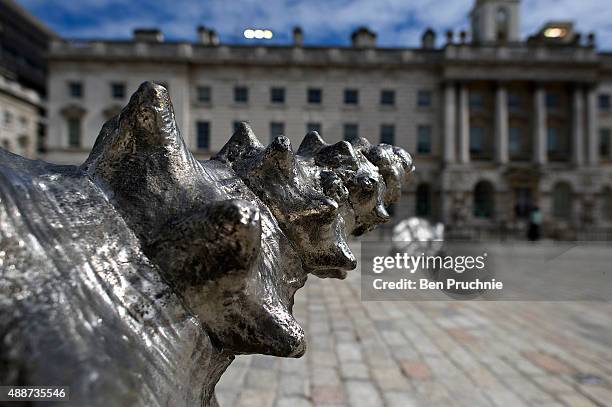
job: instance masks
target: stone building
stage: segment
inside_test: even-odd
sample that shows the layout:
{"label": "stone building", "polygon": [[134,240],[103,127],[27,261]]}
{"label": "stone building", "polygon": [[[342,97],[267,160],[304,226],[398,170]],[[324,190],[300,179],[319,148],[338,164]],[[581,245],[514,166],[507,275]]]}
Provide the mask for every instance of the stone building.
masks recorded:
{"label": "stone building", "polygon": [[304,46],[302,29],[295,29],[293,44],[284,46],[220,44],[214,32],[200,26],[196,42],[169,42],[156,30],[136,30],[133,39],[122,41],[54,41],[50,53],[48,161],[74,164],[84,160],[103,122],[117,113],[132,91],[145,79],[166,85],[173,99],[178,121],[189,147],[202,158],[211,155],[225,143],[238,121],[249,121],[263,143],[280,134],[288,135],[296,148],[306,131],[316,129],[329,143],[362,134],[371,140],[398,144],[414,154],[418,170],[404,200],[395,210],[398,217],[414,213],[463,227],[455,230],[520,230],[534,205],[540,207],[548,234],[571,237],[579,230],[612,227],[612,178],[611,131],[612,55],[596,51],[594,35],[576,33],[571,22],[551,22],[525,40],[519,37],[520,0],[477,0],[470,14],[471,32],[447,32],[440,48],[432,29],[424,31],[420,48],[384,48],[376,46],[376,34],[363,27],[353,33],[349,47]]}
{"label": "stone building", "polygon": [[31,89],[25,88],[15,81],[10,81],[0,75],[0,146],[14,153],[30,158],[34,158],[37,153],[37,146],[36,142],[40,131],[41,115],[40,116],[43,103],[39,94]]}
{"label": "stone building", "polygon": [[13,0],[0,0],[0,146],[16,153],[33,158],[42,145],[45,128],[45,102],[47,71],[46,54],[51,38],[57,38],[55,34]]}

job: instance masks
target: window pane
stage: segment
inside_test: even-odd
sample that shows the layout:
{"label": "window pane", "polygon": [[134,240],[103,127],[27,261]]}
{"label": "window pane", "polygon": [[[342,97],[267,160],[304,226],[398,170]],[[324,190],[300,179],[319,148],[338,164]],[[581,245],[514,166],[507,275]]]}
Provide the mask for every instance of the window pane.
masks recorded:
{"label": "window pane", "polygon": [[553,205],[552,212],[554,217],[558,219],[567,220],[571,220],[572,210],[572,195],[571,188],[568,184],[562,183],[558,183],[553,189]]}
{"label": "window pane", "polygon": [[234,88],[234,101],[237,103],[247,103],[248,101],[248,88],[243,86],[239,86]]}
{"label": "window pane", "polygon": [[125,85],[121,83],[115,83],[111,84],[111,95],[113,99],[123,99],[125,96]]}
{"label": "window pane", "polygon": [[559,137],[557,128],[553,127],[549,127],[547,131],[547,151],[550,153],[555,153],[559,151]]}
{"label": "window pane", "polygon": [[270,141],[274,140],[277,136],[283,135],[284,131],[284,123],[280,122],[271,122],[270,125]]}
{"label": "window pane", "polygon": [[431,153],[431,126],[427,125],[418,125],[417,146],[417,152],[421,154],[427,154]]}
{"label": "window pane", "polygon": [[211,88],[208,86],[198,86],[197,89],[197,99],[198,101],[203,103],[207,103],[211,102]]}
{"label": "window pane", "polygon": [[81,139],[80,135],[81,131],[80,126],[80,119],[68,119],[68,143],[69,147],[74,148],[79,148],[81,145]]}
{"label": "window pane", "polygon": [[519,95],[515,93],[509,93],[508,96],[508,107],[511,111],[515,111],[520,110],[521,106],[521,99]]}
{"label": "window pane", "polygon": [[380,142],[383,143],[392,145],[394,144],[395,130],[395,126],[393,125],[381,125],[380,138]]}
{"label": "window pane", "polygon": [[432,95],[431,91],[427,90],[419,90],[417,94],[417,106],[420,107],[430,107],[432,104]]}
{"label": "window pane", "polygon": [[469,107],[475,109],[482,109],[484,105],[484,102],[482,93],[475,91],[470,91],[469,94]]}
{"label": "window pane", "polygon": [[69,85],[69,95],[72,97],[77,98],[81,98],[82,96],[82,84],[79,82],[70,82]]}
{"label": "window pane", "polygon": [[322,90],[319,88],[309,88],[307,92],[307,99],[308,103],[313,104],[320,104],[322,101]]}
{"label": "window pane", "polygon": [[478,218],[492,218],[494,210],[494,191],[493,187],[490,183],[485,181],[480,181],[475,187],[473,194],[473,206],[474,216]]}
{"label": "window pane", "polygon": [[306,124],[306,131],[308,132],[315,131],[319,133],[321,133],[321,124],[317,122],[310,122]]}
{"label": "window pane", "polygon": [[357,124],[349,123],[345,123],[343,127],[343,136],[344,140],[350,141],[351,140],[358,137],[358,126]]}
{"label": "window pane", "polygon": [[599,108],[602,110],[609,110],[610,108],[610,95],[608,94],[600,94],[599,97]]}
{"label": "window pane", "polygon": [[197,149],[210,149],[210,122],[198,121],[197,124]]}
{"label": "window pane", "polygon": [[611,144],[610,135],[610,129],[606,128],[604,129],[600,129],[600,134],[599,153],[602,158],[609,158],[610,156],[610,142]]}
{"label": "window pane", "polygon": [[270,95],[271,99],[271,103],[285,103],[285,89],[280,87],[272,87]]}
{"label": "window pane", "polygon": [[512,154],[519,154],[521,151],[521,133],[520,128],[515,127],[511,127],[509,130],[509,152]]}
{"label": "window pane", "polygon": [[347,104],[357,105],[359,101],[358,98],[358,91],[354,89],[346,89],[344,93],[344,103]]}
{"label": "window pane", "polygon": [[470,153],[478,154],[483,152],[484,148],[484,128],[478,127],[471,127],[470,130]]}
{"label": "window pane", "polygon": [[395,105],[395,91],[391,90],[385,90],[381,91],[381,97],[380,101],[381,105],[384,105],[391,106]]}
{"label": "window pane", "polygon": [[547,92],[546,95],[546,102],[547,108],[552,109],[556,109],[560,107],[560,97],[559,93],[555,92]]}

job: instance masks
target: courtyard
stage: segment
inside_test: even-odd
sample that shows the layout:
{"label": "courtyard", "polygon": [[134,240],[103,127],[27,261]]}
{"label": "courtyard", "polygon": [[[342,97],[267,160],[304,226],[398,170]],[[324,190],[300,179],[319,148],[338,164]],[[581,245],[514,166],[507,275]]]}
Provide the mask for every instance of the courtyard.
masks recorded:
{"label": "courtyard", "polygon": [[[384,301],[360,301],[360,273],[355,269],[345,281],[310,278],[305,287],[297,293],[294,314],[306,331],[309,348],[302,359],[285,359],[263,356],[238,356],[216,387],[220,406],[283,407],[332,406],[370,407],[453,406],[612,406],[612,304],[608,302],[572,302]],[[525,243],[521,250],[527,255],[535,250]]]}

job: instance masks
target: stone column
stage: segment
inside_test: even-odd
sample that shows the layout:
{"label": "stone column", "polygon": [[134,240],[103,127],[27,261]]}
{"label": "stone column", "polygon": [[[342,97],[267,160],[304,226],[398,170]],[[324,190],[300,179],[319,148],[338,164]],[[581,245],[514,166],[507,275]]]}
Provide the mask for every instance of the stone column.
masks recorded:
{"label": "stone column", "polygon": [[447,164],[451,164],[455,163],[456,157],[455,136],[456,138],[456,119],[455,84],[451,82],[446,82],[444,85],[444,101],[445,105],[444,112],[444,162]]}
{"label": "stone column", "polygon": [[593,166],[597,165],[598,161],[598,134],[599,130],[597,104],[597,92],[595,87],[588,88],[586,97],[587,101],[587,161],[588,165]]}
{"label": "stone column", "polygon": [[572,157],[573,163],[577,166],[582,166],[584,162],[584,96],[582,86],[576,84],[573,90],[573,116],[572,123],[573,121],[572,138]]}
{"label": "stone column", "polygon": [[508,126],[509,124],[508,113],[507,92],[505,86],[499,84],[496,90],[496,103],[495,107],[496,111],[495,118],[495,135],[496,157],[496,161],[501,164],[504,164],[508,162]]}
{"label": "stone column", "polygon": [[533,158],[535,163],[540,164],[545,164],[547,161],[547,116],[545,98],[546,93],[544,88],[538,84],[534,94],[534,126],[533,130],[534,152]]}
{"label": "stone column", "polygon": [[462,83],[460,86],[459,101],[459,162],[465,164],[470,162],[469,140],[470,134],[470,122],[469,99],[469,91],[466,83]]}

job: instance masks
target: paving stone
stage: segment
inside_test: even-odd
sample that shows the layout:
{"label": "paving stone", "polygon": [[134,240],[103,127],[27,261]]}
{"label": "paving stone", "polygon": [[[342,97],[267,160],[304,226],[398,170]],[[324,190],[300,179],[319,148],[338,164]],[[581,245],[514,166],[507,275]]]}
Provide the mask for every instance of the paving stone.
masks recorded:
{"label": "paving stone", "polygon": [[[289,406],[346,407],[365,405],[395,407],[448,407],[593,406],[612,405],[612,309],[610,303],[442,302],[361,302],[359,273],[350,273],[345,281],[311,279],[295,299],[295,314],[303,323],[308,341],[308,353],[301,359],[286,359],[261,356],[238,356],[217,385],[217,393],[221,407],[285,407]],[[577,373],[597,375],[603,384],[597,385],[578,382]]]}
{"label": "paving stone", "polygon": [[278,382],[278,375],[276,371],[270,370],[254,369],[250,369],[246,377],[246,387],[249,388],[266,389],[275,388]]}
{"label": "paving stone", "polygon": [[401,391],[406,391],[410,389],[410,385],[409,381],[402,373],[399,367],[395,366],[394,367],[384,368],[371,368],[371,375],[381,390],[386,391],[390,391],[394,390]]}
{"label": "paving stone", "polygon": [[236,407],[272,407],[274,403],[275,395],[274,391],[266,390],[261,390],[247,389],[242,392],[238,398],[236,405]]}
{"label": "paving stone", "polygon": [[[577,393],[573,394],[565,394],[558,396],[564,404],[569,407],[600,407],[592,401],[586,397],[580,394]],[[608,403],[600,405],[603,406],[607,406],[610,404]]]}
{"label": "paving stone", "polygon": [[341,343],[337,345],[336,349],[338,357],[341,361],[349,362],[351,361],[355,362],[362,361],[363,358],[359,344],[355,343]]}
{"label": "paving stone", "polygon": [[425,362],[421,361],[404,360],[400,360],[401,369],[406,376],[411,379],[416,380],[430,380],[432,377],[431,369],[429,367]]}
{"label": "paving stone", "polygon": [[276,407],[311,407],[313,406],[312,402],[307,399],[303,398],[293,397],[281,397],[276,404]]}
{"label": "paving stone", "polygon": [[216,391],[216,397],[220,407],[231,407],[236,405],[236,401],[238,397],[238,395],[235,391],[231,391],[221,390],[221,389]]}
{"label": "paving stone", "polygon": [[558,377],[554,376],[537,376],[532,378],[534,382],[546,391],[551,394],[569,393],[573,393],[574,391],[573,387],[569,384]]}
{"label": "paving stone", "polygon": [[612,401],[612,390],[610,387],[598,386],[581,385],[579,388],[580,392],[586,395],[590,399],[602,405],[609,405]]}
{"label": "paving stone", "polygon": [[571,373],[575,371],[574,369],[566,364],[558,358],[553,355],[543,353],[535,352],[529,352],[524,354],[524,356],[536,365],[549,372],[555,374]]}
{"label": "paving stone", "polygon": [[323,367],[315,367],[311,369],[311,380],[312,384],[316,386],[323,385],[336,385],[340,384],[340,378],[338,372],[335,368]]}
{"label": "paving stone", "polygon": [[422,405],[417,402],[413,394],[406,392],[389,391],[383,393],[384,401],[388,407],[417,407]]}
{"label": "paving stone", "polygon": [[343,386],[339,385],[332,386],[330,385],[322,385],[320,386],[316,385],[311,388],[312,399],[315,405],[332,404],[342,404],[346,402],[346,397]]}
{"label": "paving stone", "polygon": [[370,382],[364,381],[349,381],[345,383],[350,407],[382,407],[383,403],[382,399],[376,388]]}
{"label": "paving stone", "polygon": [[310,380],[306,377],[293,374],[287,374],[281,376],[278,390],[280,395],[287,396],[292,396],[309,397],[309,386]]}
{"label": "paving stone", "polygon": [[370,376],[368,368],[364,363],[358,362],[342,362],[340,365],[340,374],[343,379],[360,379],[367,380]]}
{"label": "paving stone", "polygon": [[325,351],[313,350],[310,355],[308,355],[312,362],[312,367],[333,367],[338,365],[338,361],[337,354],[332,351]]}

